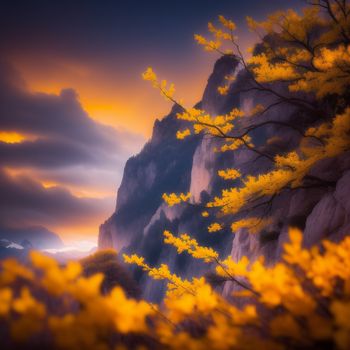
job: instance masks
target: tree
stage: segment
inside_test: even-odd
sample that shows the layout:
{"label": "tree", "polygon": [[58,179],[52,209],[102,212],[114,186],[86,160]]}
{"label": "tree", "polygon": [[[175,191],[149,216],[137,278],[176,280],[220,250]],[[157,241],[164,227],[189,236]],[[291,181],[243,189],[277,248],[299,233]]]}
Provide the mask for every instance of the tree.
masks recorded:
{"label": "tree", "polygon": [[[275,99],[266,106],[258,105],[247,116],[243,111],[236,109],[225,115],[212,115],[196,108],[187,108],[174,98],[175,89],[172,83],[168,88],[166,80],[159,82],[156,75],[149,67],[142,77],[152,82],[153,86],[160,89],[162,95],[180,106],[184,111],[176,116],[189,123],[189,128],[177,131],[177,138],[182,139],[192,134],[201,133],[222,139],[219,151],[224,152],[245,148],[271,161],[270,171],[254,176],[248,175],[241,179],[241,186],[229,187],[222,191],[222,195],[205,204],[207,208],[219,209],[225,215],[243,214],[243,218],[231,224],[234,231],[243,226],[255,232],[272,222],[267,217],[273,201],[282,192],[302,188],[331,186],[335,184],[310,175],[310,170],[322,159],[338,156],[350,149],[350,114],[348,90],[350,83],[350,47],[348,42],[349,24],[349,4],[345,1],[318,1],[305,8],[301,15],[292,10],[274,13],[265,21],[258,23],[248,16],[247,21],[250,29],[258,34],[262,41],[255,48],[251,57],[247,60],[241,51],[234,33],[235,23],[219,15],[219,26],[209,23],[208,28],[213,40],[207,39],[200,35],[195,35],[195,40],[208,51],[216,52],[222,55],[234,55],[245,71],[250,84],[243,92],[254,90],[270,94]],[[286,128],[296,133],[299,138],[299,147],[282,154],[274,154],[254,145],[253,132],[268,125],[273,125]],[[286,122],[275,119],[262,120],[262,115],[282,104],[292,105],[297,108],[296,117]],[[240,169],[223,169],[217,174],[227,181],[240,177]],[[182,202],[181,197],[185,194],[171,194],[172,200],[165,194],[163,198],[171,205]],[[229,94],[233,77],[227,77],[227,85],[217,87],[220,94]],[[257,208],[261,208],[264,217],[251,217],[247,215]],[[212,230],[220,229],[217,223]]]}
{"label": "tree", "polygon": [[[260,35],[261,43],[254,48],[252,57],[246,61],[234,37],[235,23],[219,15],[220,28],[209,22],[208,28],[213,40],[195,34],[195,40],[207,50],[237,57],[250,80],[249,89],[271,94],[275,100],[267,106],[257,105],[248,116],[236,108],[226,115],[212,115],[196,108],[187,108],[174,97],[174,86],[168,87],[166,80],[161,82],[149,67],[143,77],[160,90],[161,94],[182,108],[177,117],[189,123],[187,128],[177,131],[177,138],[182,139],[191,135],[201,133],[223,140],[219,151],[224,152],[245,148],[272,162],[269,171],[256,176],[248,175],[241,180],[241,185],[224,189],[221,195],[206,203],[202,215],[207,217],[212,209],[220,209],[220,213],[233,219],[232,231],[245,228],[252,233],[260,232],[273,218],[263,216],[253,217],[248,214],[258,207],[270,209],[274,199],[283,192],[303,188],[335,185],[309,174],[312,167],[324,159],[341,155],[350,149],[350,111],[348,91],[350,80],[350,48],[348,39],[350,6],[347,1],[320,1],[310,3],[301,16],[293,10],[272,14],[266,21],[259,23],[247,17],[249,27]],[[309,251],[302,247],[302,233],[296,229],[290,229],[290,243],[285,244],[283,260],[268,269],[261,258],[252,263],[246,256],[235,262],[232,257],[222,260],[213,248],[200,246],[197,241],[185,233],[176,236],[166,230],[164,242],[173,245],[179,253],[187,252],[194,258],[216,265],[217,276],[236,283],[240,288],[233,298],[240,304],[243,297],[248,297],[241,308],[228,304],[209,287],[204,278],[185,280],[174,274],[164,264],[157,268],[149,266],[143,259],[135,255],[125,257],[126,262],[138,265],[152,277],[168,281],[165,314],[172,324],[164,336],[169,346],[199,349],[208,344],[216,349],[249,349],[256,347],[269,349],[348,348],[350,344],[348,315],[349,295],[349,277],[344,274],[350,264],[347,258],[349,238],[338,244],[323,241],[323,249],[315,247]],[[278,125],[292,130],[299,135],[298,147],[281,154],[270,154],[254,144],[253,132],[267,124]],[[293,105],[304,120],[300,127],[292,119],[287,122],[277,120],[259,121],[260,117],[280,104]],[[171,206],[190,201],[190,194],[163,194],[164,200]],[[242,177],[240,169],[223,169],[217,174],[227,181]],[[228,76],[226,86],[218,86],[218,93],[228,94],[234,77]],[[211,232],[220,231],[222,224],[215,222],[207,228]],[[242,214],[240,220],[233,220],[236,213]],[[234,51],[225,48],[227,43],[233,45]],[[170,336],[175,329],[177,340]]]}

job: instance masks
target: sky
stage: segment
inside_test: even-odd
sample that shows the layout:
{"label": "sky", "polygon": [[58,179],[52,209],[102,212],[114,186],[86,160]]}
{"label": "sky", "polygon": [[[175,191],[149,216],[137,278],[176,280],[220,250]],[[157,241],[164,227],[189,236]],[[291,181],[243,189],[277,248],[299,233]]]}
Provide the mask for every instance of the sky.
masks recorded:
{"label": "sky", "polygon": [[241,46],[245,49],[251,46],[257,38],[245,27],[245,16],[249,15],[260,20],[274,10],[300,7],[303,2],[298,0],[238,0],[115,1],[69,1],[3,0],[0,11],[0,227],[13,227],[43,226],[59,234],[67,244],[80,239],[96,241],[99,227],[114,211],[117,190],[126,160],[141,149],[142,145],[150,138],[155,119],[166,115],[171,106],[141,78],[141,73],[150,65],[159,76],[175,83],[177,94],[189,106],[199,101],[217,55],[203,52],[193,40],[193,33],[206,34],[207,23],[222,14],[236,22]]}

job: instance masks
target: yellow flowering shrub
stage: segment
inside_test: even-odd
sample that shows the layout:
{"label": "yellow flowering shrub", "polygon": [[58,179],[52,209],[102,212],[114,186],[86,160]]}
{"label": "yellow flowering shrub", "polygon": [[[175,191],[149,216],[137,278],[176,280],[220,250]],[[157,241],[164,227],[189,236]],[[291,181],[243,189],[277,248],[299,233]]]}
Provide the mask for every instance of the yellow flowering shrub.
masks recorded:
{"label": "yellow flowering shrub", "polygon": [[[147,318],[153,314],[155,309],[144,301],[137,301],[126,297],[124,291],[119,287],[113,288],[109,294],[103,295],[100,290],[103,274],[95,274],[89,277],[83,277],[81,265],[77,261],[68,262],[65,266],[61,266],[52,258],[33,251],[30,255],[29,262],[24,265],[12,259],[1,262],[0,279],[0,322],[2,329],[2,337],[7,337],[7,342],[11,348],[20,348],[26,346],[33,347],[40,344],[42,348],[73,349],[110,349],[110,342],[114,341],[116,345],[126,344],[121,334],[135,334],[144,333],[147,328]],[[132,343],[142,345],[146,340],[138,340],[135,335]]]}
{"label": "yellow flowering shrub", "polygon": [[[58,349],[112,349],[116,348],[173,349],[185,348],[192,349],[282,349],[319,348],[348,349],[350,345],[349,315],[350,311],[350,236],[338,243],[327,241],[322,242],[322,247],[315,247],[309,250],[302,247],[302,233],[296,229],[290,229],[290,241],[284,245],[283,260],[275,265],[267,267],[262,258],[252,261],[245,257],[236,262],[230,256],[223,260],[212,248],[200,246],[197,241],[184,234],[177,237],[168,231],[164,232],[165,242],[175,247],[179,253],[185,252],[211,266],[216,266],[216,273],[234,285],[231,302],[224,298],[209,285],[203,276],[188,280],[171,273],[168,267],[164,264],[157,268],[149,266],[142,257],[135,255],[124,257],[126,262],[138,265],[153,278],[168,281],[166,297],[161,305],[155,305],[144,301],[127,298],[121,287],[115,287],[107,294],[102,294],[100,289],[102,278],[100,274],[84,277],[80,273],[77,261],[66,266],[58,266],[54,260],[38,253],[31,254],[29,263],[23,264],[8,259],[1,263],[0,278],[0,322],[2,329],[2,342],[12,348],[21,348],[25,346]],[[47,283],[48,272],[54,272],[55,277]],[[20,267],[32,273],[19,274]],[[65,290],[61,289],[61,282],[65,280]]]}
{"label": "yellow flowering shrub", "polygon": [[[271,267],[265,267],[263,257],[251,262],[246,256],[236,263],[230,256],[223,261],[216,255],[209,253],[194,240],[187,235],[174,236],[168,231],[164,232],[165,242],[174,246],[179,253],[187,252],[193,257],[209,263],[216,263],[216,273],[237,285],[240,290],[233,291],[233,302],[229,302],[214,292],[204,279],[181,280],[177,275],[175,281],[173,276],[163,265],[160,269],[167,272],[155,275],[159,278],[169,281],[169,287],[162,311],[166,320],[159,330],[162,341],[169,347],[176,349],[182,346],[197,349],[249,349],[259,344],[259,348],[268,349],[319,348],[323,346],[346,350],[350,344],[349,332],[350,278],[350,237],[346,237],[341,243],[334,243],[324,241],[322,249],[316,247],[308,250],[302,247],[302,233],[296,229],[290,229],[290,242],[285,245],[283,261]],[[135,257],[131,259],[148,272],[153,274],[154,269],[143,263],[141,258]],[[240,304],[239,299],[244,302],[244,307],[237,308],[235,301]],[[192,333],[197,328],[199,333]],[[127,257],[128,262],[134,262]]]}

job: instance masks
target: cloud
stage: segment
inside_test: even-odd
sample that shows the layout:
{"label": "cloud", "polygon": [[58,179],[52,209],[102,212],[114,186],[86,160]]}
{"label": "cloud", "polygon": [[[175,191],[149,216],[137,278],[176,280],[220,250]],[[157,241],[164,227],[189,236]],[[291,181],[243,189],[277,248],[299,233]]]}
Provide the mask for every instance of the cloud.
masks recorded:
{"label": "cloud", "polygon": [[[0,142],[0,224],[13,225],[37,224],[50,226],[62,223],[79,224],[87,218],[107,217],[113,209],[114,198],[110,197],[121,178],[123,167],[127,158],[138,150],[144,141],[142,137],[124,130],[119,130],[96,122],[85,112],[79,102],[78,94],[73,89],[63,89],[59,95],[30,92],[17,72],[3,62],[0,66],[0,132],[14,132],[28,136],[27,140],[16,143]],[[109,193],[108,197],[89,195],[98,192]],[[75,195],[78,191],[85,192],[84,196]],[[53,186],[44,186],[49,182],[53,182]]]}
{"label": "cloud", "polygon": [[83,221],[88,224],[92,224],[96,217],[101,217],[105,212],[106,208],[110,203],[110,198],[101,199],[91,198],[78,198],[62,187],[55,187],[46,189],[33,179],[24,176],[10,177],[4,171],[0,171],[0,222],[2,226],[18,226],[22,227],[43,224],[49,226],[56,226],[78,225]]}
{"label": "cloud", "polygon": [[[25,154],[24,149],[31,149],[37,154],[42,154],[43,167],[47,164],[53,166],[56,159],[61,167],[63,160],[57,156],[57,148],[62,150],[67,163],[81,159],[81,161],[97,162],[107,160],[112,157],[116,157],[122,152],[128,151],[132,144],[124,144],[127,139],[132,140],[139,146],[141,137],[124,130],[117,130],[111,127],[103,125],[91,119],[87,113],[83,110],[79,102],[77,93],[72,89],[63,89],[59,95],[40,93],[30,93],[17,75],[8,67],[1,65],[0,70],[0,118],[2,130],[14,131],[28,133],[38,137],[37,141],[13,147],[12,152],[19,157]],[[32,160],[39,167],[40,155]],[[56,157],[50,163],[47,156],[52,154]],[[2,147],[1,152],[10,152],[9,147]],[[94,152],[90,152],[93,148]]]}

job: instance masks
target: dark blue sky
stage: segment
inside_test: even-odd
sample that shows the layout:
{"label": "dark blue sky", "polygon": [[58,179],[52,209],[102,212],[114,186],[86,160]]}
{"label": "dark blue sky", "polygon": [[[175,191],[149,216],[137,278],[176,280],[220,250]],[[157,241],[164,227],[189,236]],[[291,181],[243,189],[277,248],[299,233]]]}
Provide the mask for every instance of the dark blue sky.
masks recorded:
{"label": "dark blue sky", "polygon": [[51,50],[56,53],[85,57],[121,53],[128,55],[167,50],[169,54],[177,55],[192,46],[192,37],[191,33],[205,30],[207,22],[221,13],[234,19],[239,25],[243,24],[245,16],[249,15],[259,19],[273,10],[290,7],[294,8],[303,4],[303,0],[271,0],[267,1],[255,0],[238,1],[234,0],[192,0],[162,1],[158,0],[140,1],[66,1],[41,1],[35,0],[27,1],[9,0],[2,2],[0,14],[0,40],[2,48],[18,50],[31,50],[36,49]]}

